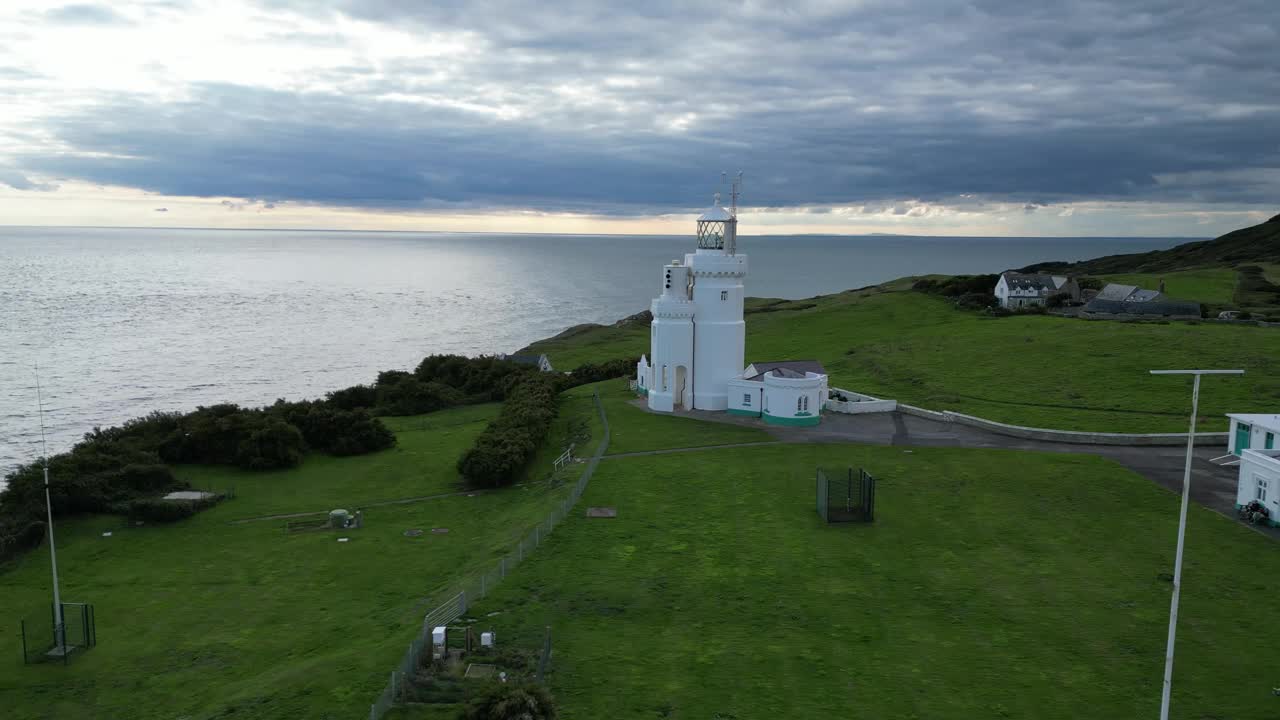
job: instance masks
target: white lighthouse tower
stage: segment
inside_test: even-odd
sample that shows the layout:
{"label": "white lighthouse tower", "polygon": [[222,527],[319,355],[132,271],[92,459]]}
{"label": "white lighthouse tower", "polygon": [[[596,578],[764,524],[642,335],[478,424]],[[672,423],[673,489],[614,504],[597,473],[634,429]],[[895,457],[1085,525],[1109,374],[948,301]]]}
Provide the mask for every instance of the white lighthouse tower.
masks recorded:
{"label": "white lighthouse tower", "polygon": [[637,384],[647,395],[650,409],[668,412],[678,409],[726,410],[728,406],[728,382],[743,373],[745,337],[743,279],[748,271],[748,257],[736,252],[737,231],[736,204],[742,174],[733,181],[732,209],[721,207],[718,193],[714,204],[697,219],[697,251],[663,267],[664,293],[652,302],[651,351],[649,358],[642,357],[637,369]]}

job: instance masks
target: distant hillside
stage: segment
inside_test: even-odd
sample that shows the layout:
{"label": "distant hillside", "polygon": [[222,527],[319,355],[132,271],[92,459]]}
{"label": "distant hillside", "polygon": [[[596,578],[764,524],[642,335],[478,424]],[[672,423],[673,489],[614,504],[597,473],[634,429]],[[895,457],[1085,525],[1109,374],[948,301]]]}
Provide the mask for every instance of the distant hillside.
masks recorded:
{"label": "distant hillside", "polygon": [[1052,272],[1079,275],[1102,275],[1106,274],[1164,272],[1214,266],[1230,266],[1249,262],[1280,263],[1280,214],[1263,223],[1234,231],[1212,240],[1186,243],[1167,250],[1143,253],[1107,256],[1074,263],[1058,262],[1041,263],[1023,268],[1023,272]]}

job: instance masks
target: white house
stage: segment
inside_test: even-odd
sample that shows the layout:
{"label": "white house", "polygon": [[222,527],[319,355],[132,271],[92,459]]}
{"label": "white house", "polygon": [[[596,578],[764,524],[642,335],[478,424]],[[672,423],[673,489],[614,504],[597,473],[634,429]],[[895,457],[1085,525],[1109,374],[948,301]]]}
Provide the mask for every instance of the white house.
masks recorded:
{"label": "white house", "polygon": [[666,412],[688,409],[724,411],[760,416],[767,422],[782,424],[817,424],[826,398],[827,375],[815,361],[765,363],[744,367],[745,334],[743,281],[748,271],[748,256],[737,253],[736,202],[740,181],[734,180],[732,210],[722,207],[717,193],[715,204],[697,219],[697,250],[663,267],[663,292],[652,301],[651,350],[636,366],[636,387],[652,410]]}
{"label": "white house", "polygon": [[1014,308],[1032,305],[1044,305],[1048,297],[1055,294],[1066,293],[1074,299],[1079,299],[1079,287],[1070,277],[1041,274],[1029,274],[1007,271],[1002,273],[993,291],[1001,307]]}

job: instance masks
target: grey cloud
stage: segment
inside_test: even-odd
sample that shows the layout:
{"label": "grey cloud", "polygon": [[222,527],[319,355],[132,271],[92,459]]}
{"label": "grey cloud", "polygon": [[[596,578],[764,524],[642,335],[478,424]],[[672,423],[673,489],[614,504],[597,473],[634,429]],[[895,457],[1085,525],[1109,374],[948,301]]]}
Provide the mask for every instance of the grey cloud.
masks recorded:
{"label": "grey cloud", "polygon": [[[708,200],[720,170],[747,169],[747,202],[779,207],[878,203],[908,213],[896,200],[999,199],[1035,207],[1084,199],[1272,203],[1280,190],[1280,103],[1271,98],[1280,82],[1279,40],[1268,0],[1197,4],[1144,0],[1112,5],[1070,1],[1047,4],[1007,1],[867,3],[844,9],[823,3],[726,5],[709,3],[558,4],[553,12],[505,2],[430,3],[390,0],[336,0],[323,6],[279,0],[270,5],[316,16],[334,11],[423,36],[476,37],[477,48],[462,61],[426,57],[323,71],[326,85],[352,88],[347,94],[285,93],[225,85],[193,86],[184,102],[147,106],[123,95],[87,113],[56,118],[49,128],[62,143],[87,153],[27,154],[18,159],[27,170],[180,195],[271,198],[359,206],[457,209],[507,207],[623,213],[665,212]],[[337,37],[295,35],[289,42],[334,44]]]}
{"label": "grey cloud", "polygon": [[50,192],[55,190],[59,187],[55,184],[36,183],[32,181],[23,174],[14,170],[0,167],[0,184],[6,185],[14,189],[21,190],[30,190],[44,192]]}
{"label": "grey cloud", "polygon": [[68,25],[119,25],[130,24],[129,20],[106,5],[84,4],[70,4],[46,11],[43,15],[45,21],[55,24]]}

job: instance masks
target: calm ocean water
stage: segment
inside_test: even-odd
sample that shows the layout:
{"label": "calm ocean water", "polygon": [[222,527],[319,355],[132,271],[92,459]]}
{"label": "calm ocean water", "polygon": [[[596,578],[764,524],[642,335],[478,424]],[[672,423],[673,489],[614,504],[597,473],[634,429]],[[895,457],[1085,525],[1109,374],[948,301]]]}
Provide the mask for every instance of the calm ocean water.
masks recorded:
{"label": "calm ocean water", "polygon": [[[321,396],[325,391],[372,380],[379,369],[410,368],[427,353],[506,353],[580,322],[608,323],[644,309],[659,289],[660,265],[693,249],[692,237],[513,235],[0,227],[0,474],[39,455],[33,363],[40,364],[50,452],[63,451],[94,426],[108,426],[155,409],[172,410],[225,401],[249,404]],[[993,272],[1045,260],[1070,260],[1171,247],[1182,239],[972,238],[770,236],[741,238],[741,250],[751,256],[748,295],[799,298],[867,285],[911,274]]]}

